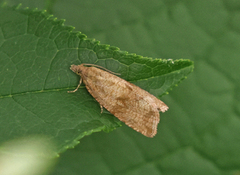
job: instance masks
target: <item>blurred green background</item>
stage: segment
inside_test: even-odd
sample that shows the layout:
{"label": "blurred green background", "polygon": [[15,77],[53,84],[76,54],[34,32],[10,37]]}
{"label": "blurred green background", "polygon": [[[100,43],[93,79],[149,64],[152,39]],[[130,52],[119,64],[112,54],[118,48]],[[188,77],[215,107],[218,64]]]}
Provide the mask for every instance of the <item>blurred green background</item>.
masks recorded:
{"label": "blurred green background", "polygon": [[161,115],[161,122],[158,128],[158,134],[152,139],[143,136],[125,125],[110,133],[95,133],[82,139],[80,144],[60,155],[60,159],[52,175],[99,174],[147,174],[151,175],[160,174],[231,174],[236,175],[240,173],[240,75],[240,1],[236,0],[124,0],[58,0],[52,1],[34,0],[7,0],[7,5],[14,5],[21,3],[25,7],[45,9],[59,19],[66,19],[65,25],[74,26],[76,31],[80,31],[90,38],[94,38],[102,43],[118,47],[131,53],[154,58],[177,59],[183,58],[194,61],[195,68],[193,73],[177,87],[161,98],[169,107],[169,111]]}

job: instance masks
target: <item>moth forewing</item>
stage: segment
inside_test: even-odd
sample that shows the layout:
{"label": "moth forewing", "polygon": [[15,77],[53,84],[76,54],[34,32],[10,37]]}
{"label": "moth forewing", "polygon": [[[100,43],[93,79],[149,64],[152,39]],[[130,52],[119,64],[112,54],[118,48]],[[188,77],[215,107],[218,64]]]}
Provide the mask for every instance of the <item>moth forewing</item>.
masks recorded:
{"label": "moth forewing", "polygon": [[[135,85],[124,80],[117,76],[113,75],[113,74],[95,67],[84,67],[85,63],[80,65],[72,65],[71,70],[80,76],[90,94],[99,102],[100,106],[105,108],[116,117],[120,120],[124,122],[135,130],[139,132],[148,137],[153,137],[157,132],[157,126],[160,120],[159,111],[164,112],[168,109],[168,106],[163,102],[151,94]],[[73,92],[77,91],[80,85],[81,79],[78,86]]]}

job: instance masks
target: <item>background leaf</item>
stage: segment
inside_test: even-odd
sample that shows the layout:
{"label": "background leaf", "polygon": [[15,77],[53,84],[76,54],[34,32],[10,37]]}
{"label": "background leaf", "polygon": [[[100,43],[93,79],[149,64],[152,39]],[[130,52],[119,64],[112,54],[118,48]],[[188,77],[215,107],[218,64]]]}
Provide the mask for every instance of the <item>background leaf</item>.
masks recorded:
{"label": "background leaf", "polygon": [[[152,139],[146,138],[125,125],[110,133],[99,132],[83,138],[78,146],[61,154],[60,161],[53,174],[189,174],[239,174],[240,170],[239,140],[240,128],[239,116],[240,112],[239,79],[239,33],[240,29],[239,22],[239,9],[240,5],[239,1],[223,0],[204,0],[200,1],[194,0],[190,1],[184,0],[179,1],[173,0],[156,0],[146,1],[140,0],[106,1],[96,1],[92,0],[84,1],[69,0],[69,1],[58,0],[52,8],[53,15],[66,20],[66,24],[75,26],[77,31],[85,33],[88,37],[95,38],[103,43],[116,46],[131,53],[146,56],[177,59],[182,58],[193,60],[195,65],[195,71],[181,84],[167,95],[160,98],[170,106],[169,111],[161,115],[161,122],[158,128],[158,134]],[[20,1],[26,6],[44,8],[43,1]],[[14,5],[17,1],[7,1]],[[77,77],[73,83],[77,82]]]}

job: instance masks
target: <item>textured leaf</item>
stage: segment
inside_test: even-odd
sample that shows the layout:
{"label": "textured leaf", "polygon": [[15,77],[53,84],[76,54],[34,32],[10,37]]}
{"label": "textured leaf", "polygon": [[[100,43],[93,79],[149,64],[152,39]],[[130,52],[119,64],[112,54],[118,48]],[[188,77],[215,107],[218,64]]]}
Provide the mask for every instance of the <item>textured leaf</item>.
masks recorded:
{"label": "textured leaf", "polygon": [[128,0],[118,1],[106,0],[101,2],[92,0],[88,1],[78,1],[74,0],[66,1],[59,0],[56,4],[54,10],[56,16],[67,19],[67,23],[75,26],[79,30],[94,38],[98,38],[102,42],[118,46],[123,50],[153,57],[174,58],[185,58],[194,60],[195,69],[188,79],[181,84],[167,95],[161,98],[170,107],[169,111],[161,115],[161,122],[159,126],[158,133],[153,139],[146,138],[124,126],[108,134],[101,132],[82,139],[80,144],[74,149],[70,150],[63,154],[54,174],[116,174],[120,175],[133,174],[149,174],[184,175],[213,174],[236,175],[240,173],[240,138],[240,118],[239,67],[240,63],[239,58],[240,39],[239,35],[240,29],[240,1],[228,0],[192,0],[188,1],[182,0]]}
{"label": "textured leaf", "polygon": [[101,114],[100,106],[84,87],[74,94],[67,93],[68,90],[73,89],[77,86],[79,79],[69,68],[71,64],[91,63],[100,65],[114,72],[120,73],[122,78],[132,82],[158,97],[167,92],[175,86],[191,72],[193,68],[193,63],[188,60],[172,60],[152,59],[121,51],[117,48],[106,45],[100,45],[98,41],[87,39],[86,36],[78,32],[72,32],[73,27],[63,26],[63,20],[57,20],[43,11],[14,8],[9,8],[5,7],[0,9],[0,24],[1,28],[0,39],[1,46],[0,47],[1,68],[0,77],[0,128],[0,143],[19,137],[24,137],[35,134],[48,136],[56,141],[56,154],[76,145],[79,139],[94,132],[103,130],[110,131],[121,125],[121,122],[107,111]]}

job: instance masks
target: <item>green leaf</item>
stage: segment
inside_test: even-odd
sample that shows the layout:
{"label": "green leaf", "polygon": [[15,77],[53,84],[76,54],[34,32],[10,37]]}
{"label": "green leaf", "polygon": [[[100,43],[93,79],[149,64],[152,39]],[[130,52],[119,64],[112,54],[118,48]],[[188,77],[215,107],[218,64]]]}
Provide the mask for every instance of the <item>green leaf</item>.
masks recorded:
{"label": "green leaf", "polygon": [[174,58],[187,58],[195,61],[195,69],[188,79],[182,83],[168,95],[161,98],[170,107],[169,111],[161,115],[161,122],[158,128],[158,134],[152,139],[146,138],[125,125],[108,134],[101,132],[94,134],[89,137],[84,137],[76,148],[67,151],[61,155],[59,164],[53,174],[105,174],[115,174],[122,175],[131,174],[193,175],[218,174],[227,175],[235,175],[240,173],[240,153],[239,149],[240,141],[240,92],[239,78],[240,52],[240,22],[240,1],[228,0],[192,0],[188,1],[182,0],[125,0],[121,1],[115,0],[98,1],[94,0],[83,1],[73,0],[67,1],[59,0],[54,9],[54,13],[57,17],[67,19],[66,23],[74,25],[79,30],[106,43],[119,46],[123,50],[153,57]]}
{"label": "green leaf", "polygon": [[[95,133],[90,136],[82,138],[80,143],[73,149],[69,149],[59,157],[59,162],[52,174],[61,175],[92,174],[102,175],[115,174],[122,175],[131,174],[144,175],[149,174],[174,175],[197,175],[208,174],[235,175],[240,173],[240,153],[239,149],[240,141],[239,137],[240,133],[240,97],[239,89],[240,61],[239,57],[240,53],[240,22],[240,1],[232,0],[193,0],[189,1],[181,0],[106,0],[102,1],[96,0],[81,1],[77,0],[57,0],[53,6],[48,7],[57,18],[66,20],[65,25],[72,25],[89,37],[97,39],[104,43],[116,46],[131,53],[136,53],[144,56],[179,59],[186,58],[194,61],[194,72],[189,75],[187,79],[167,95],[160,98],[171,108],[161,115],[161,122],[158,127],[158,134],[152,139],[147,138],[125,125],[109,133],[101,132]],[[24,7],[44,9],[44,2],[53,0],[5,0],[10,6],[22,2]],[[74,90],[79,80],[75,74],[70,74],[77,79],[69,88]],[[1,116],[0,123],[3,121]]]}
{"label": "green leaf", "polygon": [[50,139],[56,141],[56,153],[62,152],[68,148],[75,146],[82,137],[101,130],[110,131],[121,125],[121,122],[115,117],[105,110],[102,115],[98,102],[89,94],[83,85],[78,92],[71,94],[67,93],[68,90],[72,90],[78,85],[79,77],[69,70],[71,64],[91,63],[102,66],[116,73],[120,73],[121,78],[130,81],[158,97],[162,96],[175,86],[193,70],[193,62],[186,60],[167,60],[147,58],[121,51],[118,48],[99,44],[99,41],[91,40],[79,32],[73,32],[73,27],[63,25],[64,20],[57,20],[43,11],[5,7],[0,9],[0,23],[1,27],[0,40],[0,107],[0,143],[19,137],[24,137],[35,134],[40,135],[47,135]]}

